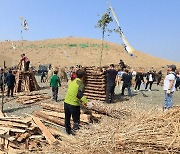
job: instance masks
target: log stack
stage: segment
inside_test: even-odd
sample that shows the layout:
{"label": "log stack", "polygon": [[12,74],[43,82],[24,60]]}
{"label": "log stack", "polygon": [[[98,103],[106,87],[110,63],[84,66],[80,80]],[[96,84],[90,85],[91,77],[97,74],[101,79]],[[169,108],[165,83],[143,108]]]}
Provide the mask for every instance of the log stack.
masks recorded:
{"label": "log stack", "polygon": [[39,128],[39,126],[31,119],[33,118],[26,117],[28,118],[14,117],[0,117],[0,152],[2,151],[6,152],[10,150],[10,149],[27,150],[38,150],[40,149],[47,144],[45,137],[46,137]]}
{"label": "log stack", "polygon": [[96,100],[105,101],[106,95],[106,82],[105,75],[103,75],[102,68],[98,67],[86,67],[85,69],[86,75],[85,84],[85,88],[84,95],[89,99]]}
{"label": "log stack", "polygon": [[16,73],[15,78],[16,76],[16,79],[15,92],[19,92],[30,91],[36,91],[40,89],[40,88],[36,80],[35,76],[33,72],[26,72],[18,70]]}

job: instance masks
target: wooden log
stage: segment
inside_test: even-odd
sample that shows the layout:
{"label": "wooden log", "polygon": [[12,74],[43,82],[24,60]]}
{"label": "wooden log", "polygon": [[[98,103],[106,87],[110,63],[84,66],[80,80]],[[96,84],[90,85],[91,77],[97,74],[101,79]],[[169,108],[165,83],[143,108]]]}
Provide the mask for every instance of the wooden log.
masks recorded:
{"label": "wooden log", "polygon": [[94,90],[101,91],[105,91],[106,90],[105,86],[104,88],[100,88],[90,87],[85,87],[85,91],[86,89],[89,90]]}
{"label": "wooden log", "polygon": [[93,78],[88,78],[84,81],[93,81],[105,83],[105,79],[101,79]]}
{"label": "wooden log", "polygon": [[89,96],[97,97],[104,98],[107,96],[102,94],[97,94],[87,93],[88,92],[84,93],[84,95]]}
{"label": "wooden log", "polygon": [[105,95],[107,93],[104,91],[91,90],[85,89],[84,93],[97,94]]}
{"label": "wooden log", "polygon": [[90,83],[86,83],[85,85],[85,89],[87,87],[94,87],[103,88],[107,86],[105,84],[101,85],[98,85]]}
{"label": "wooden log", "polygon": [[105,79],[105,76],[103,75],[99,76],[95,75],[86,75],[86,79]]}
{"label": "wooden log", "polygon": [[93,81],[87,81],[86,84],[97,84],[103,86],[105,86],[105,82],[101,83],[103,82],[99,82],[95,81],[97,82]]}
{"label": "wooden log", "polygon": [[92,100],[96,100],[105,101],[105,98],[100,98],[96,97],[86,96],[88,99]]}
{"label": "wooden log", "polygon": [[64,105],[63,104],[61,105],[56,105],[45,103],[41,103],[41,105],[43,108],[44,109],[55,111],[60,112],[64,112]]}
{"label": "wooden log", "polygon": [[60,125],[60,126],[64,126],[64,120],[56,117],[50,116],[46,114],[39,112],[35,112],[34,114],[39,117],[54,123]]}
{"label": "wooden log", "polygon": [[46,126],[42,123],[38,117],[32,116],[33,119],[36,124],[42,132],[49,144],[51,144],[55,142],[56,140],[53,136],[49,131]]}

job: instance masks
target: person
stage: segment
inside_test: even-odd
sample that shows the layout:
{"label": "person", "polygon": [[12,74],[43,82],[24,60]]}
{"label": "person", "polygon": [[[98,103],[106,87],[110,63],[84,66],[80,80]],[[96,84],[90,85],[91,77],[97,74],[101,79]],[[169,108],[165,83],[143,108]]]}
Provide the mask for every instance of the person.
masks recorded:
{"label": "person", "polygon": [[120,60],[119,65],[122,71],[123,70],[126,68],[126,67],[123,60]]}
{"label": "person", "polygon": [[124,95],[124,91],[126,87],[128,90],[128,95],[131,96],[131,87],[132,75],[128,73],[130,72],[126,69],[124,74],[122,75],[122,79],[123,83],[121,95]]}
{"label": "person", "polygon": [[177,76],[175,87],[177,92],[179,87],[180,90],[180,71],[177,71],[176,75],[177,73],[176,77]]}
{"label": "person", "polygon": [[25,71],[29,71],[29,67],[30,61],[25,55],[26,54],[22,54],[21,57],[20,63],[21,65],[24,60],[24,69]]}
{"label": "person", "polygon": [[139,92],[140,88],[140,87],[142,83],[144,83],[143,75],[142,71],[138,71],[135,78],[135,82],[136,82],[135,86],[135,90],[134,90],[135,92],[137,88]]}
{"label": "person", "polygon": [[6,79],[5,81],[7,74],[5,70],[6,69],[1,68],[0,71],[0,86],[1,92],[4,92],[5,88],[5,87]]}
{"label": "person", "polygon": [[157,85],[158,87],[160,83],[162,78],[162,71],[160,70],[157,74]]}
{"label": "person", "polygon": [[56,70],[55,69],[54,74],[55,75],[51,76],[50,81],[50,87],[52,87],[53,98],[57,103],[58,93],[58,87],[61,87],[61,84],[60,79],[57,74],[58,74],[58,71]]}
{"label": "person", "polygon": [[72,81],[77,77],[76,72],[76,68],[73,67],[72,70],[71,77],[71,81]]}
{"label": "person", "polygon": [[[80,106],[81,102],[85,104],[87,104],[88,101],[85,96],[83,96],[84,89],[84,85],[83,81],[85,76],[85,72],[82,70],[78,70],[76,73],[77,77],[72,81],[70,83],[68,87],[67,93],[66,94],[64,103],[65,119],[65,125],[66,133],[74,135],[77,130],[79,129],[80,119]],[[73,125],[73,129],[71,129],[71,125],[70,122],[71,116],[72,116],[74,124]]]}
{"label": "person", "polygon": [[43,71],[41,74],[41,83],[45,82],[46,78],[46,73]]}
{"label": "person", "polygon": [[106,78],[107,76],[106,83],[106,103],[113,103],[114,99],[114,92],[116,84],[117,74],[118,72],[115,70],[114,65],[115,64],[111,64],[109,67],[109,69],[105,71],[104,72],[103,74],[107,75]]}
{"label": "person", "polygon": [[0,72],[0,88],[2,93],[4,90],[3,83],[4,85],[3,80],[4,80],[3,77],[4,79],[3,73],[3,69],[1,67]]}
{"label": "person", "polygon": [[149,91],[153,90],[152,89],[152,85],[155,79],[155,73],[154,75],[153,71],[149,71],[146,76],[147,83],[146,84],[145,90],[147,90],[149,84],[150,84]]}
{"label": "person", "polygon": [[168,109],[172,108],[173,104],[173,94],[175,90],[176,78],[175,69],[176,71],[176,66],[174,65],[169,65],[167,69],[167,74],[164,80],[164,84],[163,89],[165,94],[164,97],[164,105],[163,109],[166,110],[164,109]]}
{"label": "person", "polygon": [[16,82],[15,77],[12,73],[12,70],[9,70],[9,72],[6,77],[6,81],[8,88],[7,95],[9,98],[11,92],[11,97],[13,97],[13,93],[15,85]]}

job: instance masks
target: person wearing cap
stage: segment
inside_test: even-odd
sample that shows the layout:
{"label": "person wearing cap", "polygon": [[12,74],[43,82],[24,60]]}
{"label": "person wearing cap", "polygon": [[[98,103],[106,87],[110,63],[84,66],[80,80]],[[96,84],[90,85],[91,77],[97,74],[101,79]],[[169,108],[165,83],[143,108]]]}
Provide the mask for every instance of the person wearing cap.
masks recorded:
{"label": "person wearing cap", "polygon": [[24,67],[25,71],[28,71],[29,69],[30,60],[24,55],[26,54],[21,54],[21,58],[20,63],[21,65],[23,61],[24,63]]}
{"label": "person wearing cap", "polygon": [[164,80],[164,84],[163,88],[165,93],[164,101],[164,105],[163,109],[168,109],[172,108],[173,104],[173,93],[175,90],[176,78],[175,69],[176,71],[176,66],[174,65],[169,65],[167,69],[167,74]]}
{"label": "person wearing cap", "polygon": [[[65,98],[64,104],[65,118],[65,125],[66,133],[69,134],[75,135],[75,132],[79,129],[80,119],[80,104],[82,103],[86,106],[88,102],[88,101],[84,95],[83,96],[84,89],[84,85],[83,81],[85,76],[85,72],[83,70],[79,70],[75,73],[77,74],[77,78],[70,82]],[[72,115],[73,123],[74,121],[73,128],[72,130],[71,127],[70,121]]]}

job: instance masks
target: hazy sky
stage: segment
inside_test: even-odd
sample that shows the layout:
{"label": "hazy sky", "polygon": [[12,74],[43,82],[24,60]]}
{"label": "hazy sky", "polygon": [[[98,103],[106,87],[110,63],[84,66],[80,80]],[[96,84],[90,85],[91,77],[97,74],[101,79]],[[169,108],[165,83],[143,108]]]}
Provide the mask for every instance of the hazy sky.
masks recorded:
{"label": "hazy sky", "polygon": [[[20,36],[21,27],[19,17],[22,16],[27,20],[30,28],[28,32],[23,32],[24,39],[29,40],[40,40],[54,38],[59,38],[71,36],[101,39],[101,33],[100,29],[95,28],[97,21],[106,10],[107,6],[107,0],[0,0],[0,40],[4,40],[8,39],[13,40],[21,40],[21,34]],[[150,54],[159,57],[180,62],[180,0],[108,0],[114,9],[118,17],[122,30],[132,46],[136,49]],[[123,42],[117,33],[110,34],[110,36],[106,33],[106,40],[120,44]],[[116,24],[112,23],[109,28],[117,28]]]}

